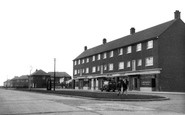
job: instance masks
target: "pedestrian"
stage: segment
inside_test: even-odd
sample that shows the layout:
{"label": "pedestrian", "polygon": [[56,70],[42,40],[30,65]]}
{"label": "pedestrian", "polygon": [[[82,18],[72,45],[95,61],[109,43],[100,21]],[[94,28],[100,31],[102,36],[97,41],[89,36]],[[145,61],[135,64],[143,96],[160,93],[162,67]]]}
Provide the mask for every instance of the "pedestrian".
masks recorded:
{"label": "pedestrian", "polygon": [[[118,94],[116,95],[125,94],[123,93],[127,90],[127,86],[126,83],[124,79],[122,79],[122,80],[118,82],[118,87],[117,85],[118,89]],[[127,92],[126,93],[127,95]]]}
{"label": "pedestrian", "polygon": [[119,80],[117,85],[118,93],[117,95],[120,95],[121,91],[121,81]]}
{"label": "pedestrian", "polygon": [[123,86],[122,93],[123,95],[126,91],[126,96],[127,94],[127,87],[128,89],[126,82],[126,80],[123,80],[122,83],[122,88]]}

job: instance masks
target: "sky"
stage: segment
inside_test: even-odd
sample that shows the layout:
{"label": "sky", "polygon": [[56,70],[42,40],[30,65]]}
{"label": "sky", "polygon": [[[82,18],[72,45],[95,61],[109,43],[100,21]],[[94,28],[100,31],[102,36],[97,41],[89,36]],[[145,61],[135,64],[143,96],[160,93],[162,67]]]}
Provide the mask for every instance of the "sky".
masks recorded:
{"label": "sky", "polygon": [[84,46],[87,46],[88,49],[102,44],[103,38],[106,38],[108,42],[125,36],[130,34],[130,28],[134,27],[137,32],[148,28],[174,19],[174,14],[175,10],[179,10],[181,13],[181,19],[185,21],[185,13],[184,0],[119,0],[1,0],[0,3],[0,71],[0,87],[6,79],[11,79],[15,76],[28,75],[37,69],[41,69],[46,72],[50,72],[54,71],[54,58],[56,58],[56,71],[65,72],[72,76],[73,74],[73,61],[78,55],[84,51]]}

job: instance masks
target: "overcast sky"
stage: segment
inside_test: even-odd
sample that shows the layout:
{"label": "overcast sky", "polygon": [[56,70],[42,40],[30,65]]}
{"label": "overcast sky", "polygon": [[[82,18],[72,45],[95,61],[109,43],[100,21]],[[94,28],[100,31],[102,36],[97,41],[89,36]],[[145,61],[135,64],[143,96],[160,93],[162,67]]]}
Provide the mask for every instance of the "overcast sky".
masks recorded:
{"label": "overcast sky", "polygon": [[84,46],[91,48],[96,46],[102,44],[102,39],[106,38],[108,42],[119,38],[128,35],[131,27],[135,27],[136,31],[140,31],[164,22],[174,19],[174,11],[178,9],[181,13],[181,19],[185,21],[185,9],[184,0],[126,0],[102,0],[1,0],[0,3],[0,71],[0,84],[1,86],[6,79],[11,79],[15,76],[27,75],[34,72],[37,69],[41,69],[46,72],[50,72],[54,70],[54,58],[56,58],[56,71],[64,71],[72,76],[73,70],[73,64],[72,60],[84,51]]}

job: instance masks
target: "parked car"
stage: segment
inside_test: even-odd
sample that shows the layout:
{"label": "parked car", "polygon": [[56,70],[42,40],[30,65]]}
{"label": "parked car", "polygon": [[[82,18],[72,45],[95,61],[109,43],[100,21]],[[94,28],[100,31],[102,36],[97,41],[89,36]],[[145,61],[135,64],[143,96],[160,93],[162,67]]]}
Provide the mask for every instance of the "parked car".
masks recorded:
{"label": "parked car", "polygon": [[105,91],[103,90],[110,92],[108,91],[113,91],[113,93],[116,89],[116,82],[112,81],[104,81],[103,84],[103,88],[102,86],[101,91]]}

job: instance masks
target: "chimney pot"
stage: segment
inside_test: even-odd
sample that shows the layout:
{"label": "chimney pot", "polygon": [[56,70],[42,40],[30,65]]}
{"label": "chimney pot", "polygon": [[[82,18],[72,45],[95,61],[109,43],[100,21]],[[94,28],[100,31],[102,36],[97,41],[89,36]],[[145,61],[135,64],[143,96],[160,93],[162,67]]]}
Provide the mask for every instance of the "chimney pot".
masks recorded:
{"label": "chimney pot", "polygon": [[174,13],[174,17],[175,19],[179,19],[180,17],[180,13],[182,13],[178,10],[177,9]]}
{"label": "chimney pot", "polygon": [[84,49],[85,52],[87,50],[87,46],[85,46]]}
{"label": "chimney pot", "polygon": [[130,30],[130,33],[131,35],[135,33],[135,28],[132,27]]}
{"label": "chimney pot", "polygon": [[107,42],[106,38],[103,39],[103,44],[106,44]]}

